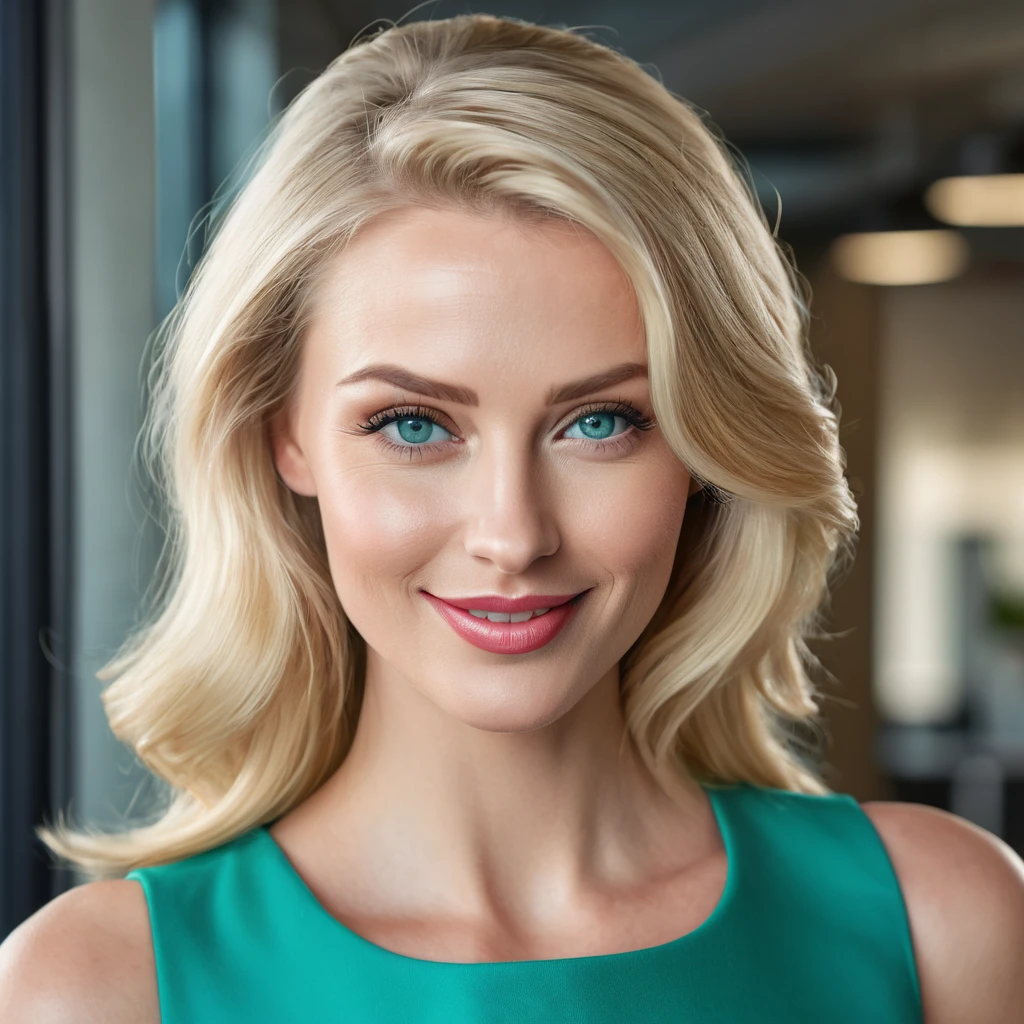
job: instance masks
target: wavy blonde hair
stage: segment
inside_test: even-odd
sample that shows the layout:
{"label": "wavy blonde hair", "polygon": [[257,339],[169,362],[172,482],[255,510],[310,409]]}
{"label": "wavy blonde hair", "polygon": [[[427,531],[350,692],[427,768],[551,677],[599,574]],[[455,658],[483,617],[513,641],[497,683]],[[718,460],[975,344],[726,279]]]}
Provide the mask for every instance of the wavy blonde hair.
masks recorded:
{"label": "wavy blonde hair", "polygon": [[851,556],[859,520],[845,477],[831,370],[816,370],[808,346],[806,288],[723,141],[696,108],[672,94],[631,59],[572,30],[483,15],[402,24],[356,41],[299,94],[268,132],[246,186],[211,221],[211,239],[176,308],[158,329],[151,401],[141,440],[170,512],[155,610],[97,676],[112,681],[102,694],[111,729],[166,786],[166,800],[147,822],[115,834],[73,829],[61,821],[36,831],[52,851],[97,878],[194,855],[285,814],[319,788],[347,756],[362,697],[365,643],[347,620],[331,582],[317,501],[291,493],[275,472],[267,423],[290,395],[318,274],[359,228],[384,211],[418,205],[535,218],[561,217],[582,225],[608,246],[634,285],[646,331],[653,407],[667,441],[703,488],[690,500],[668,589],[655,616],[620,663],[627,731],[652,772],[669,787],[681,773],[713,784],[740,781],[809,793],[830,792],[800,750],[802,731],[823,737],[809,667],[822,668],[805,643],[821,627],[831,582]]}

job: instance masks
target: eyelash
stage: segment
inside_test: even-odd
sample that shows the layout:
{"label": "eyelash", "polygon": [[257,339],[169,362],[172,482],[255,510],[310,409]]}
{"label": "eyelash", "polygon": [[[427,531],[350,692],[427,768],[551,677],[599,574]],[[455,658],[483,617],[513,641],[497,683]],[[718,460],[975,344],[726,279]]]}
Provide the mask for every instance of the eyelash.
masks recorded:
{"label": "eyelash", "polygon": [[[422,457],[424,450],[431,451],[447,443],[443,441],[419,445],[399,445],[380,434],[381,429],[391,423],[406,419],[422,419],[449,431],[433,411],[423,406],[404,406],[391,408],[374,414],[366,423],[357,425],[358,429],[368,434],[377,434],[375,441],[385,449],[404,455],[408,452],[409,458]],[[599,403],[584,407],[565,428],[570,427],[587,416],[596,413],[610,413],[622,417],[637,431],[647,431],[655,425],[629,403],[619,400],[611,403]],[[627,431],[611,438],[587,442],[587,446],[601,451],[615,448],[632,449],[635,438],[633,431]],[[583,438],[571,438],[570,441],[583,441]]]}

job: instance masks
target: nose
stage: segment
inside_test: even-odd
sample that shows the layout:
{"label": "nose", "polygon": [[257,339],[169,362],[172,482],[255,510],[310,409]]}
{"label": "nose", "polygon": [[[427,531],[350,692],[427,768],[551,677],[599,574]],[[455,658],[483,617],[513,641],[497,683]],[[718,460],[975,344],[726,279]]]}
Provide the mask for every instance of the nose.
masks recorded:
{"label": "nose", "polygon": [[549,488],[539,468],[532,462],[529,452],[519,445],[509,443],[481,452],[474,462],[464,490],[465,512],[465,548],[472,557],[489,560],[499,571],[510,575],[524,572],[536,559],[556,552],[560,545],[560,533],[550,502]]}

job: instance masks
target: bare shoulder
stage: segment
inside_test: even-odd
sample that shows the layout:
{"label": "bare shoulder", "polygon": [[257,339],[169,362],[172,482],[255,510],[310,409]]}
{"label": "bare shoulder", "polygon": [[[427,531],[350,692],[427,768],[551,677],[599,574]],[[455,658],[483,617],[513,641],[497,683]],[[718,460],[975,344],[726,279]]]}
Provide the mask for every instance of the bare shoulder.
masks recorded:
{"label": "bare shoulder", "polygon": [[1001,839],[957,815],[928,806],[895,802],[867,802],[861,806],[874,825],[890,857],[906,902],[919,978],[926,1024],[951,1024],[969,1020],[977,1024],[1024,1024],[1024,861]]}
{"label": "bare shoulder", "polygon": [[148,909],[141,884],[132,880],[110,880],[82,884],[56,897],[16,928],[0,946],[0,1020],[13,1024],[143,1024],[159,1024],[160,1017]]}

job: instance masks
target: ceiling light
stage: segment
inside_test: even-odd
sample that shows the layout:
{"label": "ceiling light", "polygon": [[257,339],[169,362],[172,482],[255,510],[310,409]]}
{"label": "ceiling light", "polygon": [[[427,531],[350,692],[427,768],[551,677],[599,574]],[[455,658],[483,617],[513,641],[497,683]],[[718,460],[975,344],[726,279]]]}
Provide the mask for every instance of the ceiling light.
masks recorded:
{"label": "ceiling light", "polygon": [[933,183],[925,192],[924,203],[931,214],[940,221],[960,226],[1024,226],[1024,174],[992,174],[943,178]]}
{"label": "ceiling light", "polygon": [[856,233],[841,236],[834,241],[830,250],[831,263],[842,277],[858,283],[881,285],[911,285],[941,282],[957,276],[965,269],[969,260],[969,249],[964,238],[956,231],[932,230]]}

